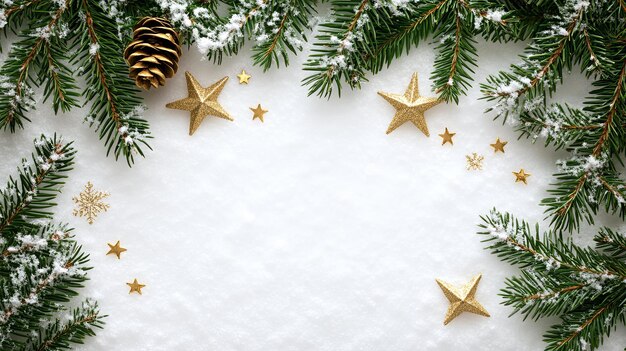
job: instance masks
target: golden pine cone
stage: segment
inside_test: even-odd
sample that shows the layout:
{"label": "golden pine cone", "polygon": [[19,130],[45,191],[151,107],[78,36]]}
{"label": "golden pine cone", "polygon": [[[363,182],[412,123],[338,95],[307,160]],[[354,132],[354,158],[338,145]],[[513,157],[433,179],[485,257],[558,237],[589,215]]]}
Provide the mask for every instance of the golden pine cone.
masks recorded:
{"label": "golden pine cone", "polygon": [[143,17],[133,29],[133,40],[126,48],[124,52],[124,57],[130,68],[130,72],[129,76],[134,79],[137,86],[147,90],[153,87],[157,88],[165,84],[165,79],[173,76],[177,72],[179,58],[181,54],[180,40],[178,34],[174,29],[171,23],[166,19],[154,17]]}

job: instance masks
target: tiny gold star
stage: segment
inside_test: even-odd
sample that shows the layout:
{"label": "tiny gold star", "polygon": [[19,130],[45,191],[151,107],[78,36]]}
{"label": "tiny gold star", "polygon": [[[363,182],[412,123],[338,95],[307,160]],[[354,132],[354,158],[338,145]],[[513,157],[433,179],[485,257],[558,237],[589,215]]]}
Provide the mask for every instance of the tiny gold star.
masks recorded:
{"label": "tiny gold star", "polygon": [[524,169],[520,169],[520,171],[518,172],[512,172],[516,177],[515,183],[516,182],[522,182],[525,184],[527,184],[527,177],[531,176],[531,174],[527,173],[526,173]]}
{"label": "tiny gold star", "polygon": [[443,134],[439,134],[439,136],[443,139],[442,141],[442,145],[446,145],[444,144],[449,143],[452,145],[453,145],[453,141],[452,139],[456,133],[450,133],[448,130],[448,128],[445,128],[445,132]]}
{"label": "tiny gold star", "polygon": [[239,84],[247,84],[250,82],[248,82],[251,77],[251,76],[247,74],[245,70],[242,70],[242,72],[236,76],[239,78]]}
{"label": "tiny gold star", "polygon": [[118,240],[115,245],[108,243],[107,244],[110,248],[106,255],[113,254],[115,254],[119,260],[120,258],[121,253],[127,251],[127,249],[120,246],[120,241]]}
{"label": "tiny gold star", "polygon": [[259,103],[256,108],[254,108],[250,107],[250,109],[253,113],[253,120],[257,118],[258,118],[262,121],[260,122],[264,122],[264,114],[269,111],[267,110],[262,109],[261,105]]}
{"label": "tiny gold star", "polygon": [[471,281],[465,285],[459,288],[451,286],[449,283],[436,279],[436,281],[442,290],[444,294],[450,303],[444,319],[444,325],[447,325],[451,321],[464,312],[468,312],[488,317],[490,316],[486,310],[475,298],[476,290],[482,275],[478,274],[477,276],[473,277]]}
{"label": "tiny gold star", "polygon": [[429,131],[425,120],[424,113],[427,110],[441,102],[438,98],[419,96],[418,79],[417,73],[413,73],[411,80],[407,89],[403,95],[383,92],[377,92],[381,96],[395,108],[396,112],[386,132],[388,134],[409,120],[428,137]]}
{"label": "tiny gold star", "polygon": [[210,115],[233,121],[233,119],[223,108],[217,101],[217,99],[229,77],[225,77],[207,88],[203,88],[197,80],[192,76],[190,72],[185,72],[187,83],[188,97],[166,104],[166,107],[174,109],[190,111],[191,115],[189,131],[189,135],[193,135],[200,125],[206,116]]}
{"label": "tiny gold star", "polygon": [[490,144],[490,146],[494,149],[494,153],[496,153],[499,151],[503,153],[505,152],[504,147],[508,142],[506,141],[501,141],[498,137],[494,144]]}
{"label": "tiny gold star", "polygon": [[474,152],[472,155],[466,155],[467,166],[467,170],[482,170],[482,163],[484,159],[484,157]]}
{"label": "tiny gold star", "polygon": [[136,277],[132,283],[126,283],[130,288],[129,294],[135,292],[139,293],[140,295],[142,294],[141,289],[145,287],[147,285],[139,284]]}

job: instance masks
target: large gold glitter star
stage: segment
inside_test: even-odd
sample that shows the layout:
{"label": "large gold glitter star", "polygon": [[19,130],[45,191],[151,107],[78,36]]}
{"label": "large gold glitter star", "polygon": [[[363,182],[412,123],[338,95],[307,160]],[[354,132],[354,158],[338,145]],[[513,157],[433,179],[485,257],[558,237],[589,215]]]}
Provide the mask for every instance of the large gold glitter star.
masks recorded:
{"label": "large gold glitter star", "polygon": [[516,177],[515,183],[516,182],[522,182],[525,184],[527,184],[527,176],[528,178],[531,174],[526,173],[524,169],[520,169],[520,171],[518,172],[512,172]]}
{"label": "large gold glitter star", "polygon": [[508,142],[506,141],[501,141],[498,137],[494,144],[490,144],[490,146],[494,149],[494,153],[496,153],[499,151],[503,153],[505,152],[504,147]]}
{"label": "large gold glitter star", "polygon": [[239,78],[239,84],[247,84],[250,82],[248,82],[251,77],[251,76],[247,74],[245,70],[242,70],[242,72],[236,76]]}
{"label": "large gold glitter star", "polygon": [[120,258],[121,253],[127,251],[127,249],[120,246],[120,241],[118,240],[115,245],[108,243],[107,244],[110,248],[106,255],[113,254],[115,254],[119,260]]}
{"label": "large gold glitter star", "polygon": [[488,317],[491,316],[479,302],[475,300],[475,294],[481,277],[481,273],[473,278],[469,283],[459,288],[454,287],[447,283],[438,279],[436,281],[442,290],[444,294],[450,303],[444,319],[444,325],[446,325],[455,318],[464,312],[468,312]]}
{"label": "large gold glitter star", "polygon": [[442,102],[436,98],[428,97],[423,97],[419,95],[418,81],[418,77],[417,73],[413,73],[411,80],[407,89],[403,95],[383,92],[377,92],[396,109],[396,113],[387,130],[386,133],[389,134],[405,122],[410,121],[427,136],[429,136],[429,131],[424,116],[424,112],[434,106]]}
{"label": "large gold glitter star", "polygon": [[133,292],[136,292],[140,294],[140,295],[142,294],[141,289],[145,287],[147,285],[139,284],[137,280],[136,277],[132,283],[126,283],[130,288],[129,294]]}
{"label": "large gold glitter star", "polygon": [[233,121],[233,119],[223,108],[217,101],[217,99],[229,77],[225,77],[207,88],[203,88],[197,80],[192,76],[190,72],[185,72],[187,83],[188,97],[166,104],[168,108],[190,111],[191,115],[189,131],[189,135],[193,135],[200,125],[206,116],[211,115]]}
{"label": "large gold glitter star", "polygon": [[452,139],[456,133],[450,133],[448,130],[448,128],[445,128],[445,132],[443,134],[439,134],[439,135],[442,139],[442,145],[444,145],[447,143],[451,143],[449,144],[453,145],[453,141]]}
{"label": "large gold glitter star", "polygon": [[74,216],[86,217],[89,224],[93,224],[94,220],[96,219],[100,212],[106,212],[110,206],[102,201],[105,198],[109,196],[109,193],[93,190],[93,184],[89,181],[86,185],[84,191],[80,193],[78,197],[73,197],[72,200],[76,203],[78,207],[72,211]]}
{"label": "large gold glitter star", "polygon": [[260,122],[264,122],[264,114],[269,111],[268,110],[264,110],[259,103],[256,108],[250,108],[250,109],[253,113],[253,120],[257,118],[258,118],[262,121]]}

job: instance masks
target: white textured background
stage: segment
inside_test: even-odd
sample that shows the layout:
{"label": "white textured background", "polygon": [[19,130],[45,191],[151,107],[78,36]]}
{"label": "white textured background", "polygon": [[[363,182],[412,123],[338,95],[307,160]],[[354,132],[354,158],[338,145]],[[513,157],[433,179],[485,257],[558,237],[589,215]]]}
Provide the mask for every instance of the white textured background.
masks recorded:
{"label": "white textured background", "polygon": [[[0,134],[0,178],[13,174],[18,160],[29,154],[37,134],[57,132],[77,142],[77,164],[59,200],[57,219],[71,223],[95,266],[86,293],[98,298],[103,312],[109,315],[105,329],[83,347],[87,350],[244,350],[248,351],[447,350],[542,350],[541,333],[554,321],[522,322],[521,316],[507,317],[512,310],[501,305],[497,294],[505,277],[518,271],[485,251],[475,230],[480,216],[494,206],[532,221],[543,219],[539,201],[545,194],[559,154],[517,138],[512,129],[482,114],[488,103],[479,100],[478,82],[513,62],[524,45],[494,45],[481,43],[475,86],[457,105],[439,105],[425,114],[432,136],[427,138],[408,122],[390,135],[384,134],[395,110],[375,93],[379,90],[403,93],[413,71],[419,72],[421,92],[431,94],[430,74],[434,56],[432,48],[424,45],[373,78],[360,90],[329,101],[307,96],[299,81],[308,74],[300,69],[308,48],[287,68],[264,73],[250,65],[248,50],[219,67],[201,59],[194,51],[183,54],[180,71],[165,87],[144,94],[154,137],[152,151],[132,168],[105,156],[102,141],[82,122],[85,110],[55,117],[47,104],[30,114],[34,122],[16,134]],[[187,96],[183,71],[189,70],[206,86],[227,75],[230,79],[219,100],[235,118],[235,122],[209,117],[192,138],[187,135],[189,119],[187,112],[165,109],[165,103]],[[442,323],[448,303],[435,282],[435,277],[462,285],[480,271],[484,275],[476,296],[491,314],[491,319],[466,313],[444,328]],[[109,191],[111,209],[90,226],[83,219],[72,217],[72,199],[90,179],[97,189]],[[579,105],[590,84],[574,73],[558,96]],[[473,152],[485,155],[484,171],[467,172],[464,155]],[[619,350],[626,342],[624,328],[613,334],[604,350]],[[107,243],[119,240],[127,250],[119,261],[107,253]],[[147,285],[142,296],[128,294],[126,283],[135,278]],[[259,103],[268,110],[264,123],[253,121],[249,108]],[[515,182],[511,172],[524,168],[532,175],[527,186]],[[444,126],[457,133],[454,146],[440,144]],[[509,141],[505,154],[494,154],[490,145],[498,137]],[[239,85],[235,76],[244,67],[252,76],[249,85]],[[593,232],[576,234],[578,242],[589,242]]]}

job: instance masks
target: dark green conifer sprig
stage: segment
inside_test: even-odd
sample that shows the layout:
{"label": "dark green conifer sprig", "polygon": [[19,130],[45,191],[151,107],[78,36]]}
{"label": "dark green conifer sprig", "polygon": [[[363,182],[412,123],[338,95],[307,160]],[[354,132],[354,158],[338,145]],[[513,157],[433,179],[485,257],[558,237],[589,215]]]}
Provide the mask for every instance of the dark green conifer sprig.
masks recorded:
{"label": "dark green conifer sprig", "polygon": [[258,26],[253,31],[253,35],[256,35],[256,43],[253,49],[253,54],[252,58],[255,65],[263,67],[264,70],[268,70],[273,65],[280,66],[281,59],[286,67],[289,63],[289,54],[296,54],[301,50],[306,38],[305,33],[311,30],[311,18],[316,12],[314,5],[315,1],[307,0],[291,0],[280,2],[273,2],[269,5],[268,14],[271,10],[272,16],[272,21],[259,21]]}
{"label": "dark green conifer sprig", "polygon": [[599,232],[594,238],[597,248],[602,250],[609,255],[613,256],[618,259],[626,259],[626,238],[623,234],[608,228],[602,228]]}
{"label": "dark green conifer sprig", "polygon": [[87,83],[87,88],[82,95],[86,101],[91,102],[90,112],[86,120],[91,126],[95,126],[100,138],[105,141],[107,149],[107,155],[112,152],[116,159],[122,155],[130,166],[134,161],[135,153],[144,156],[142,145],[150,148],[146,140],[150,138],[148,122],[141,117],[144,108],[141,104],[142,100],[138,95],[136,86],[128,77],[128,68],[120,54],[123,50],[122,42],[117,36],[117,29],[103,11],[98,1],[92,0],[80,0],[75,3],[73,10],[75,15],[70,23],[72,30],[81,36],[74,42],[76,53],[72,59],[73,63],[83,68],[79,75],[84,76]]}
{"label": "dark green conifer sprig", "polygon": [[320,35],[316,36],[315,49],[304,69],[313,73],[302,82],[309,87],[309,93],[329,98],[334,90],[339,94],[342,82],[354,89],[359,88],[362,81],[366,81],[366,74],[378,72],[430,36],[439,42],[432,77],[435,90],[442,100],[458,102],[460,95],[465,94],[469,87],[477,57],[474,37],[480,35],[492,41],[507,41],[522,38],[524,33],[517,29],[515,18],[510,22],[514,25],[507,25],[507,20],[514,17],[515,12],[507,10],[504,3],[500,1],[429,0],[409,3],[399,6],[389,1],[378,2],[337,0],[332,2],[332,21],[321,25]]}
{"label": "dark green conifer sprig", "polygon": [[88,256],[75,241],[67,225],[52,222],[51,208],[55,205],[54,201],[72,167],[75,152],[71,144],[57,138],[42,137],[35,141],[35,152],[30,163],[25,158],[18,170],[18,177],[9,179],[6,187],[0,191],[0,349],[14,351],[67,349],[70,343],[81,343],[88,336],[93,335],[95,328],[100,328],[103,322],[95,301],[85,300],[81,306],[73,310],[73,318],[66,320],[60,315],[70,310],[67,305],[87,280],[86,273],[91,269],[88,265]]}
{"label": "dark green conifer sprig", "polygon": [[476,16],[465,2],[455,2],[447,13],[439,20],[440,24],[435,33],[435,38],[440,38],[440,43],[436,49],[438,53],[434,63],[434,70],[431,77],[436,88],[436,92],[440,94],[440,99],[457,103],[460,95],[465,93],[470,86],[471,74],[475,73],[471,68],[476,66],[477,52],[474,41]]}
{"label": "dark green conifer sprig", "polygon": [[[26,112],[34,106],[33,87],[44,83],[44,95],[47,99],[52,94],[54,109],[66,111],[78,104],[76,100],[77,95],[75,82],[68,67],[61,62],[67,51],[65,43],[65,39],[67,28],[63,26],[63,17],[68,9],[63,6],[57,8],[47,16],[36,16],[54,7],[50,1],[39,1],[23,4],[32,7],[30,11],[34,14],[34,20],[25,28],[21,30],[18,39],[5,62],[0,69],[0,128],[14,131],[18,128],[22,128],[25,121],[29,121]],[[12,12],[8,19],[23,20],[17,17],[17,12]]]}
{"label": "dark green conifer sprig", "polygon": [[68,350],[72,348],[72,344],[83,344],[87,337],[95,336],[95,328],[101,329],[103,326],[102,316],[99,315],[99,310],[96,304],[90,300],[85,300],[80,307],[76,308],[71,311],[71,319],[64,322],[58,319],[54,320],[50,326],[38,337],[30,337],[28,345],[25,349],[30,351],[47,350]]}
{"label": "dark green conifer sprig", "polygon": [[[626,218],[626,183],[618,167],[626,146],[625,137],[626,113],[626,47],[623,42],[626,31],[626,22],[622,21],[626,10],[617,3],[564,1],[558,5],[560,12],[551,15],[534,37],[522,58],[522,64],[511,66],[511,70],[491,77],[482,87],[487,99],[496,102],[491,110],[504,120],[512,119],[521,135],[535,140],[541,137],[546,137],[546,144],[565,149],[573,155],[568,159],[560,161],[553,186],[549,191],[550,195],[542,201],[548,215],[557,229],[577,230],[582,223],[593,223],[596,215],[601,210]],[[557,89],[565,71],[569,71],[576,63],[581,64],[582,71],[589,77],[594,77],[593,87],[581,110],[557,102],[546,106],[546,101]]]}
{"label": "dark green conifer sprig", "polygon": [[18,1],[7,8],[3,8],[5,30],[20,30],[17,41],[11,45],[8,58],[0,68],[0,128],[13,132],[24,127],[24,123],[29,121],[28,112],[35,104],[34,89],[42,85],[44,101],[51,97],[54,112],[67,111],[82,104],[74,74],[85,76],[88,87],[83,90],[82,97],[92,105],[88,121],[96,128],[100,138],[105,141],[108,153],[113,153],[116,157],[123,156],[130,165],[134,162],[134,154],[143,155],[142,145],[147,147],[146,140],[150,137],[147,122],[140,117],[136,108],[141,102],[132,81],[128,76],[128,69],[121,55],[122,43],[116,23],[107,14],[96,0],[67,0],[63,2],[47,0]]}
{"label": "dark green conifer sprig", "polygon": [[501,292],[505,305],[513,307],[513,313],[520,313],[535,320],[556,315],[562,322],[554,325],[544,334],[544,340],[547,344],[546,350],[570,350],[574,351],[597,350],[613,330],[626,324],[626,261],[624,260],[623,235],[607,229],[602,229],[596,237],[597,250],[579,247],[557,232],[550,231],[541,234],[538,226],[532,227],[526,222],[515,219],[507,213],[499,213],[494,210],[489,215],[482,217],[483,221],[479,234],[485,237],[484,242],[488,243],[487,249],[505,261],[522,268],[521,274],[507,279],[506,286]]}
{"label": "dark green conifer sprig", "polygon": [[[204,2],[200,1],[189,2],[186,13],[193,26],[185,26],[182,20],[174,23],[179,29],[188,44],[196,43],[202,53],[215,62],[221,63],[224,56],[236,55],[247,40],[253,42],[252,55],[253,63],[267,70],[273,65],[280,66],[281,62],[286,66],[289,62],[289,56],[302,50],[302,45],[306,40],[305,33],[311,30],[312,18],[317,0],[288,0],[284,1],[270,0],[242,0],[238,1],[225,1],[218,5],[217,1]],[[166,8],[163,16],[168,18],[169,14]],[[197,31],[196,36],[192,35],[192,31]],[[228,15],[218,15],[219,11]],[[199,36],[201,43],[195,41]]]}
{"label": "dark green conifer sprig", "polygon": [[386,8],[379,9],[380,13],[372,6],[370,0],[331,0],[332,10],[332,20],[323,22],[319,25],[319,34],[316,36],[313,49],[304,69],[313,73],[303,80],[303,84],[309,86],[309,95],[316,94],[321,97],[330,97],[334,90],[340,95],[342,82],[347,83],[351,89],[360,88],[361,82],[365,80],[365,73],[366,69],[364,59],[369,52],[369,48],[366,44],[375,38],[376,29],[375,22],[379,20],[378,16],[390,18],[390,14]]}

